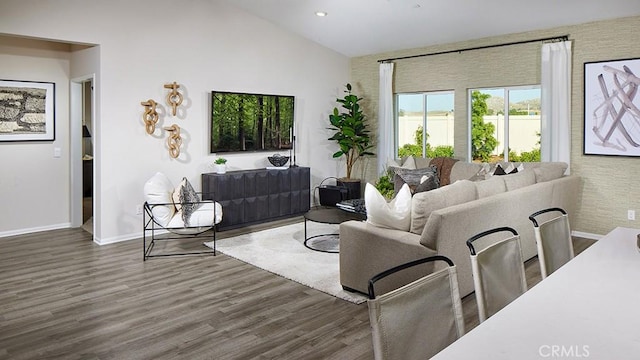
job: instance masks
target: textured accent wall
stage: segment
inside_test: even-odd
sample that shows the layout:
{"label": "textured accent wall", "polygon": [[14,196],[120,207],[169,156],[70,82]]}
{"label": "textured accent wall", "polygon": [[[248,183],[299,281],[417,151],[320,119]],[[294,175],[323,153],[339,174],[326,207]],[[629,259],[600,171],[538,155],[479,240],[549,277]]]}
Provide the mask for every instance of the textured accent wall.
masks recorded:
{"label": "textured accent wall", "polygon": [[[373,129],[377,130],[378,82],[378,60],[406,56],[565,35],[573,42],[572,97],[572,128],[571,163],[572,173],[582,177],[584,186],[576,221],[572,226],[573,230],[593,234],[605,234],[617,226],[640,227],[640,220],[630,221],[626,218],[628,209],[640,210],[640,192],[634,190],[633,184],[640,178],[640,158],[583,156],[584,101],[583,96],[583,62],[640,57],[640,43],[635,35],[640,32],[640,16],[618,19],[509,35],[402,51],[351,58],[351,72],[352,82],[358,94],[366,100],[365,110]],[[469,128],[468,111],[468,88],[540,84],[540,42],[525,44],[416,58],[395,61],[394,92],[407,92],[449,90],[455,91],[455,131],[454,144],[456,157],[466,158],[468,151]],[[374,166],[365,169],[367,181],[373,182],[377,177]]]}

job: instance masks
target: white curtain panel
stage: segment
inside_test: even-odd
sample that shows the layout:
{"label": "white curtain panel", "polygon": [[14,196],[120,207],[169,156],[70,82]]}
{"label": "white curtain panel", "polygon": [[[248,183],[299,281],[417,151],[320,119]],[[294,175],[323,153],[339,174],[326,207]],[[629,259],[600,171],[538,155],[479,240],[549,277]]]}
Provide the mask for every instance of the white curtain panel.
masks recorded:
{"label": "white curtain panel", "polygon": [[394,158],[395,154],[394,147],[394,123],[393,119],[394,115],[393,98],[393,75],[394,63],[381,63],[379,69],[379,107],[378,116],[379,120],[378,129],[377,164],[378,175],[381,175],[385,173],[387,166],[389,160]]}
{"label": "white curtain panel", "polygon": [[[561,42],[547,43],[542,45],[541,91],[541,108],[542,112],[541,125],[541,161],[558,161],[570,163],[571,117],[571,52],[572,44],[570,40]],[[569,167],[565,173],[569,174]]]}

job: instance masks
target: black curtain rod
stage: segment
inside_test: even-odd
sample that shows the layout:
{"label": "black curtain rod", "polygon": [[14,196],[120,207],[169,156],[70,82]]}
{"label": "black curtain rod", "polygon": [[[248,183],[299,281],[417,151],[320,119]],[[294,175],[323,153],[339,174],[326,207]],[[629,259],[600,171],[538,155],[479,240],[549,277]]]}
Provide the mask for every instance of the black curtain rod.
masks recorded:
{"label": "black curtain rod", "polygon": [[552,41],[567,41],[569,35],[561,35],[563,36],[558,36],[538,39],[521,41],[499,44],[483,46],[467,48],[452,50],[430,53],[407,56],[401,57],[378,60],[378,63],[388,62],[390,61],[399,60],[437,55],[467,51],[476,50],[499,47],[515,45],[535,42]]}

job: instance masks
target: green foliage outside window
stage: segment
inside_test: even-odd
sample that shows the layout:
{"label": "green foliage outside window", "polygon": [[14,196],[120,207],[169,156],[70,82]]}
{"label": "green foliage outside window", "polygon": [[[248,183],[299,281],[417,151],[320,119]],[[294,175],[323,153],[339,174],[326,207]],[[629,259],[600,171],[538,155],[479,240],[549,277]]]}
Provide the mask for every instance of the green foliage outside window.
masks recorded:
{"label": "green foliage outside window", "polygon": [[[422,148],[422,139],[424,131],[422,126],[419,126],[415,133],[414,140],[415,144],[406,144],[398,149],[398,157],[402,158],[410,156],[423,157]],[[426,147],[426,158],[445,157],[453,157],[454,153],[453,147],[448,145],[441,145],[434,148],[427,142]],[[427,140],[429,136],[427,133]]]}
{"label": "green foliage outside window", "polygon": [[472,104],[471,108],[472,114],[472,158],[475,160],[480,160],[487,163],[490,159],[491,155],[498,145],[498,141],[494,136],[495,126],[491,123],[485,123],[483,118],[487,113],[488,109],[486,101],[491,96],[488,94],[483,94],[475,89],[472,93]]}
{"label": "green foliage outside window", "polygon": [[523,152],[519,155],[512,151],[509,151],[509,161],[514,162],[540,162],[541,157],[540,156],[540,150],[541,149],[537,148],[527,152]]}

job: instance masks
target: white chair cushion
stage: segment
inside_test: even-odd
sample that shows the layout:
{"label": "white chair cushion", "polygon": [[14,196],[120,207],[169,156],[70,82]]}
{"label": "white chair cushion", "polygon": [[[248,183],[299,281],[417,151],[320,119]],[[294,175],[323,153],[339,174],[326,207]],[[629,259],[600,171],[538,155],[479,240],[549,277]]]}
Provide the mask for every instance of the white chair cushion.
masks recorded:
{"label": "white chair cushion", "polygon": [[158,172],[145,183],[144,190],[145,200],[150,204],[167,204],[165,205],[152,206],[152,213],[155,221],[162,226],[166,226],[174,216],[176,211],[173,205],[172,196],[174,186],[164,173]]}
{"label": "white chair cushion", "polygon": [[[214,220],[214,203],[210,202],[203,204],[195,209],[189,218],[189,227],[209,227],[222,221],[222,213],[223,215],[222,207],[219,203],[215,202],[215,223]],[[175,214],[165,228],[184,228],[185,224],[182,218],[182,211],[180,211]]]}

